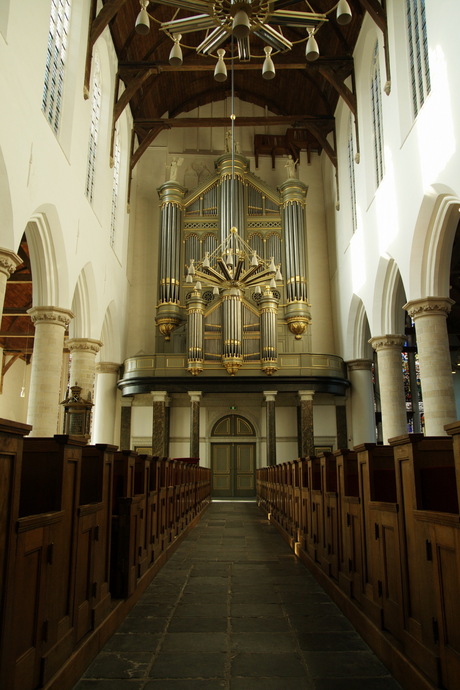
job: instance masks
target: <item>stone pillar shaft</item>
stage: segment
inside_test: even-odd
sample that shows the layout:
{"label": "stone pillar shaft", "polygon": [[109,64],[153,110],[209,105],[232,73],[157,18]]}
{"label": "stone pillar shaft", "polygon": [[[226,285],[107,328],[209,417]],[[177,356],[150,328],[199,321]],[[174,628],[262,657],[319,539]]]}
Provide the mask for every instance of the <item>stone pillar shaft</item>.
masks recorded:
{"label": "stone pillar shaft", "polygon": [[35,326],[34,348],[32,360],[29,401],[27,423],[33,426],[30,436],[52,436],[58,432],[57,426],[60,396],[60,384],[65,330],[73,316],[72,312],[56,307],[34,307],[28,311]]}
{"label": "stone pillar shaft", "polygon": [[369,342],[377,353],[380,396],[381,403],[383,444],[387,444],[389,438],[407,433],[407,422],[404,386],[402,371],[402,347],[405,341],[404,337],[400,335],[385,335],[371,338]]}
{"label": "stone pillar shaft", "polygon": [[169,399],[166,391],[156,391],[152,393],[153,401],[153,417],[152,440],[152,455],[158,457],[168,457],[169,453]]}
{"label": "stone pillar shaft", "polygon": [[358,359],[347,362],[351,388],[351,395],[352,429],[353,445],[358,445],[364,443],[376,443],[376,427],[374,409],[374,399],[372,377],[372,360]]}
{"label": "stone pillar shaft", "polygon": [[266,411],[266,442],[267,466],[274,465],[276,464],[276,418],[275,414],[276,410],[275,405],[275,399],[278,391],[264,391],[263,393],[265,397]]}
{"label": "stone pillar shaft", "polygon": [[96,381],[95,394],[93,413],[93,424],[92,443],[106,443],[119,445],[115,441],[115,427],[117,392],[117,383],[119,371],[119,364],[110,362],[101,362],[95,366],[97,375]]}
{"label": "stone pillar shaft", "polygon": [[102,345],[101,341],[83,338],[73,338],[66,341],[71,354],[70,386],[77,385],[81,387],[81,397],[87,401],[89,393],[91,401],[94,396],[94,385],[96,370],[95,358]]}
{"label": "stone pillar shaft", "polygon": [[413,320],[415,325],[425,420],[425,432],[427,436],[445,435],[444,426],[457,420],[455,400],[451,369],[451,361],[446,319],[454,302],[449,298],[430,297],[408,302],[404,307]]}
{"label": "stone pillar shaft", "polygon": [[200,453],[199,441],[200,437],[200,402],[202,393],[199,391],[189,391],[188,393],[191,401],[190,416],[190,457],[195,458],[200,458]]}
{"label": "stone pillar shaft", "polygon": [[299,420],[298,437],[299,457],[308,457],[314,455],[314,435],[313,412],[313,403],[314,391],[304,391],[300,390],[299,395],[300,400],[299,407]]}

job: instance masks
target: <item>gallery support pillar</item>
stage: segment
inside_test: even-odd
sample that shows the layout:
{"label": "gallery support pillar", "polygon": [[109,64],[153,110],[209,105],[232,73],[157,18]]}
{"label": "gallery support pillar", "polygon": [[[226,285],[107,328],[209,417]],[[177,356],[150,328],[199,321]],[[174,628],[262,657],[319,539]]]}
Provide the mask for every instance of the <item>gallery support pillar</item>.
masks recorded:
{"label": "gallery support pillar", "polygon": [[298,390],[299,400],[298,439],[298,449],[299,457],[308,457],[314,455],[314,434],[313,411],[313,399],[315,392],[312,390]]}
{"label": "gallery support pillar", "polygon": [[190,413],[190,458],[200,458],[200,453],[199,441],[200,437],[200,403],[202,394],[201,391],[189,391],[188,393],[191,402]]}
{"label": "gallery support pillar", "polygon": [[57,426],[59,410],[61,377],[65,331],[74,315],[71,311],[57,307],[33,307],[28,312],[35,327],[34,346],[31,369],[30,389],[27,422],[33,426],[30,436],[52,436],[58,432]]}
{"label": "gallery support pillar", "polygon": [[374,337],[368,340],[377,354],[378,373],[382,420],[382,430],[383,444],[387,443],[389,438],[395,437],[407,433],[407,423],[406,406],[402,368],[402,350],[405,340],[404,336],[387,334],[382,336]]}
{"label": "gallery support pillar", "polygon": [[372,360],[361,359],[347,361],[349,378],[351,386],[351,406],[352,428],[352,445],[358,445],[364,443],[376,443],[376,428],[374,408],[374,398],[372,376]]}
{"label": "gallery support pillar", "polygon": [[117,384],[120,364],[112,362],[99,362],[96,366],[96,379],[94,403],[93,424],[92,443],[102,443],[115,444],[115,425],[117,393]]}
{"label": "gallery support pillar", "polygon": [[267,466],[274,465],[276,464],[276,429],[275,402],[277,391],[262,391],[265,398],[266,410],[266,444]]}
{"label": "gallery support pillar", "polygon": [[409,301],[404,307],[415,324],[416,336],[425,422],[425,432],[427,436],[445,435],[444,426],[457,420],[455,398],[452,377],[451,361],[446,319],[454,302],[450,298],[434,297],[428,297],[421,299]]}
{"label": "gallery support pillar", "polygon": [[156,391],[151,393],[153,400],[153,416],[152,439],[152,455],[157,457],[164,458],[169,456],[169,414],[170,410],[169,405],[169,399],[167,391]]}

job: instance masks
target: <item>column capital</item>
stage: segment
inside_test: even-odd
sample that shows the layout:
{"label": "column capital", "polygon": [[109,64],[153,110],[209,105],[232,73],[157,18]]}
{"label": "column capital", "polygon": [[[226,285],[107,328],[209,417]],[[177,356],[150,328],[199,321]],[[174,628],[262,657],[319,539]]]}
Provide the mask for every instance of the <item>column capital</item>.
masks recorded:
{"label": "column capital", "polygon": [[314,399],[315,391],[313,390],[299,390],[298,393],[299,398],[301,402],[310,402]]}
{"label": "column capital", "polygon": [[10,250],[4,248],[0,248],[0,272],[5,274],[8,278],[14,273],[18,266],[22,263],[22,259],[15,253]]}
{"label": "column capital", "polygon": [[69,310],[53,306],[36,306],[38,307],[33,307],[27,311],[34,325],[41,323],[59,325],[65,328],[69,325],[70,321],[74,318],[74,314]]}
{"label": "column capital", "polygon": [[401,350],[401,349],[405,342],[405,337],[401,335],[393,334],[385,334],[385,335],[373,337],[368,341],[376,352],[395,349]]}
{"label": "column capital", "polygon": [[263,391],[263,395],[265,396],[265,402],[274,402],[278,391],[274,390],[275,391]]}
{"label": "column capital", "polygon": [[166,404],[169,400],[167,391],[151,391],[151,397],[152,395],[153,402],[158,402]]}
{"label": "column capital", "polygon": [[447,297],[426,297],[421,299],[411,300],[403,306],[411,318],[415,320],[420,317],[427,316],[448,316],[455,301]]}
{"label": "column capital", "polygon": [[92,339],[84,338],[74,338],[70,339],[67,339],[66,344],[67,348],[72,352],[78,351],[83,352],[89,352],[95,355],[98,353],[103,344],[101,341]]}
{"label": "column capital", "polygon": [[192,403],[195,402],[200,402],[202,395],[202,391],[188,391],[188,394]]}
{"label": "column capital", "polygon": [[111,374],[115,373],[118,374],[120,368],[120,364],[115,362],[107,362],[104,361],[96,363],[96,372],[102,374]]}
{"label": "column capital", "polygon": [[346,362],[347,366],[350,371],[355,371],[360,370],[371,371],[373,362],[372,360],[364,359],[353,359],[355,360],[350,360]]}

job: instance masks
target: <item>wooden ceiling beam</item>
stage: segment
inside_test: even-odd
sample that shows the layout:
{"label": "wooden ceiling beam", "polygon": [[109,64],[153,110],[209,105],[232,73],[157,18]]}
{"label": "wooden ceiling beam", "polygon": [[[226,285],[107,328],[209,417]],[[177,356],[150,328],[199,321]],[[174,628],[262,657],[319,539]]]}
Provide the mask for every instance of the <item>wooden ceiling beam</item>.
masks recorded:
{"label": "wooden ceiling beam", "polygon": [[93,48],[95,43],[109,23],[117,13],[128,0],[107,0],[97,15],[97,0],[92,0],[91,4],[86,56],[84,86],[84,98],[88,99],[90,90],[90,82],[92,55]]}
{"label": "wooden ceiling beam", "polygon": [[[230,122],[230,117],[205,117],[201,118],[189,117],[182,117],[178,118],[169,118],[154,120],[143,118],[137,118],[134,122],[134,127],[138,126],[147,129],[157,128],[157,134],[163,129],[167,128],[208,127],[228,127]],[[325,123],[330,122],[332,130],[335,121],[333,117],[325,116],[321,117],[311,116],[299,115],[267,116],[237,116],[234,122],[235,126],[242,126],[247,127],[284,125],[288,124],[300,127],[306,126],[306,123],[311,122]]]}
{"label": "wooden ceiling beam", "polygon": [[[180,66],[176,67],[171,65],[167,62],[152,61],[146,62],[119,62],[118,66],[119,74],[130,71],[152,70],[152,73],[182,72],[193,72],[214,71],[216,62],[213,60],[208,60],[204,58],[200,60],[195,58],[195,59],[185,62]],[[276,61],[275,66],[276,70],[305,70],[312,66],[312,63],[305,61],[288,62]],[[352,60],[349,56],[344,58],[334,59],[321,58],[315,62],[315,67],[325,64],[332,68],[341,68],[345,65],[349,65]],[[261,71],[261,61],[255,62],[236,62],[233,66],[235,72],[242,71]]]}

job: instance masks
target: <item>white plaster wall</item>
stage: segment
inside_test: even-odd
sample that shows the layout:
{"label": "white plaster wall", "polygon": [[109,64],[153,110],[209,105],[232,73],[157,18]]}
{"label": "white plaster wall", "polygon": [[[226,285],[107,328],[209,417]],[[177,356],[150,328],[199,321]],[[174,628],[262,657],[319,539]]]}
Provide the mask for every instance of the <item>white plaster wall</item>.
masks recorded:
{"label": "white plaster wall", "polygon": [[[25,0],[21,3],[7,2],[7,12],[3,7],[0,19],[0,89],[3,96],[0,111],[0,157],[4,163],[0,183],[0,197],[11,204],[11,222],[2,224],[0,232],[0,245],[16,252],[25,229],[29,238],[35,233],[48,255],[49,266],[40,265],[44,275],[34,274],[34,305],[50,305],[70,309],[79,278],[90,276],[83,306],[87,314],[77,314],[76,324],[85,324],[85,331],[74,331],[73,336],[100,339],[104,320],[109,310],[116,318],[108,332],[112,352],[117,352],[120,362],[125,356],[127,278],[126,274],[128,214],[127,199],[130,112],[125,110],[119,121],[122,154],[116,242],[113,249],[109,241],[113,171],[109,163],[109,147],[116,67],[116,58],[107,29],[97,42],[95,48],[100,57],[102,74],[102,104],[93,205],[89,202],[84,193],[90,119],[90,101],[83,98],[84,71],[90,0],[72,3],[68,58],[60,133],[55,136],[41,109],[49,19],[50,3]],[[3,394],[7,408],[16,396],[16,390],[10,392],[7,385]],[[30,243],[32,255],[35,243]]]}
{"label": "white plaster wall", "polygon": [[[449,3],[449,23],[434,0],[426,0],[426,8],[432,89],[416,120],[412,120],[405,45],[404,4],[394,1],[387,3],[391,68],[391,94],[382,93],[384,133],[385,177],[376,191],[374,181],[369,87],[371,58],[375,40],[379,40],[382,89],[386,81],[382,35],[367,14],[364,20],[363,28],[354,53],[361,155],[361,163],[355,167],[358,217],[358,229],[352,237],[347,155],[346,151],[349,111],[341,100],[336,111],[341,199],[340,210],[334,212],[328,203],[328,224],[329,248],[335,253],[330,257],[331,281],[340,353],[346,360],[357,356],[350,338],[348,320],[353,299],[356,295],[364,304],[372,335],[379,335],[396,326],[386,304],[381,302],[386,270],[394,262],[401,275],[405,295],[408,300],[421,297],[421,255],[426,249],[426,239],[431,229],[430,214],[440,194],[447,193],[460,199],[460,162],[457,152],[460,139],[460,96],[456,79],[460,66],[455,28],[460,18],[460,5]],[[325,164],[325,192],[329,199],[333,188],[331,168]],[[421,218],[422,203],[426,204]]]}

